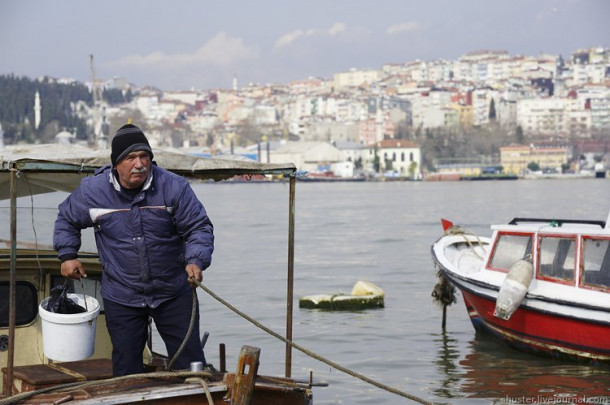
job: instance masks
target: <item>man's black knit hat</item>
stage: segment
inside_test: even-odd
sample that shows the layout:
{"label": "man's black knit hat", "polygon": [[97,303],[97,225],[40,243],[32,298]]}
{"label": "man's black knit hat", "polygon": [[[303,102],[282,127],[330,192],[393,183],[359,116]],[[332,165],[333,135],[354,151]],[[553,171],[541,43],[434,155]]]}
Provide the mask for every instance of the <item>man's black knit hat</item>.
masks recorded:
{"label": "man's black knit hat", "polygon": [[128,154],[134,151],[142,150],[149,153],[151,160],[154,156],[148,141],[141,129],[133,124],[127,124],[118,129],[112,141],[111,161],[113,168]]}

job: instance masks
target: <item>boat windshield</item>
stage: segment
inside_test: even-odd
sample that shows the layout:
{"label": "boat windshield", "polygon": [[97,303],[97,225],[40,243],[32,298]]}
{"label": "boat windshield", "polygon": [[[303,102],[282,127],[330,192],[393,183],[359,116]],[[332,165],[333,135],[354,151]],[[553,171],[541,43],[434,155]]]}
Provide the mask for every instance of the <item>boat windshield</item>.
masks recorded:
{"label": "boat windshield", "polygon": [[531,235],[523,234],[518,235],[510,234],[501,234],[496,240],[496,242],[490,262],[489,267],[499,270],[507,271],[517,262],[522,259],[527,255],[531,253],[532,240]]}
{"label": "boat windshield", "polygon": [[540,270],[539,274],[544,277],[561,280],[570,281],[574,281],[575,265],[575,254],[576,240],[573,238],[557,237],[541,237],[540,242],[540,253],[539,266]]}
{"label": "boat windshield", "polygon": [[583,266],[584,274],[582,282],[589,286],[606,288],[610,288],[610,240],[604,239],[584,238],[583,243],[584,243],[583,256]]}

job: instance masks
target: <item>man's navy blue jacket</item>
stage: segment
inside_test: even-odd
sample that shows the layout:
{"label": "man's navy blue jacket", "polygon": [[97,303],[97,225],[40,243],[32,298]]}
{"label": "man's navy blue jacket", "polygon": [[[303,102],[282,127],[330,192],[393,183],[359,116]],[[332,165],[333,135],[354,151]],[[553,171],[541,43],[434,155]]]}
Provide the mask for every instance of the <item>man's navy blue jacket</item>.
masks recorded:
{"label": "man's navy blue jacket", "polygon": [[104,298],[124,305],[141,307],[148,306],[154,308],[164,301],[186,292],[191,288],[187,281],[186,264],[195,263],[203,270],[210,266],[214,247],[213,226],[203,206],[194,193],[186,179],[152,164],[149,176],[140,192],[134,196],[122,189],[111,167],[107,166],[100,169],[93,176],[84,178],[78,188],[60,205],[54,232],[54,247],[60,258],[76,256],[81,244],[81,229],[93,226],[98,251],[103,268],[101,293]]}

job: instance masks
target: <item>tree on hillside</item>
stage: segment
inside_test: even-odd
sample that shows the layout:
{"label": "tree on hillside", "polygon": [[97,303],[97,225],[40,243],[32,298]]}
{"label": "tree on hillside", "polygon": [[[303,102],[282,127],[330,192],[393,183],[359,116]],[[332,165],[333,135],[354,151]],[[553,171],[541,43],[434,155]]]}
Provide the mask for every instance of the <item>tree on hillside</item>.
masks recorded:
{"label": "tree on hillside", "polygon": [[519,125],[518,124],[515,130],[515,134],[516,142],[519,144],[523,144],[524,140],[524,135],[522,127]]}
{"label": "tree on hillside", "polygon": [[406,120],[402,120],[397,123],[396,128],[396,133],[395,138],[398,139],[405,139],[409,140],[413,139],[412,136],[412,128],[408,125]]}
{"label": "tree on hillside", "polygon": [[[92,107],[92,94],[85,85],[77,82],[69,83],[57,83],[54,79],[46,77],[37,80],[11,75],[0,75],[0,121],[3,126],[7,143],[28,142],[51,142],[57,133],[64,130],[75,134],[78,139],[86,140],[92,131],[87,125],[84,118],[78,116],[76,109],[80,102]],[[129,91],[124,94],[118,89],[104,91],[104,99],[111,104],[128,101],[132,96]],[[40,125],[35,128],[35,112],[34,101],[37,91],[40,96],[41,112]]]}
{"label": "tree on hillside", "polygon": [[489,120],[491,121],[495,121],[496,119],[496,113],[495,102],[494,98],[491,98],[489,112]]}
{"label": "tree on hillside", "polygon": [[117,130],[122,126],[128,123],[132,123],[136,125],[146,132],[147,128],[146,123],[146,118],[139,109],[135,109],[131,110],[121,110],[120,113],[111,115],[107,120],[109,125],[109,141],[111,140]]}
{"label": "tree on hillside", "polygon": [[245,146],[261,142],[262,136],[263,134],[260,127],[256,125],[252,119],[248,118],[248,119],[243,120],[240,124],[235,127],[236,141],[236,146]]}

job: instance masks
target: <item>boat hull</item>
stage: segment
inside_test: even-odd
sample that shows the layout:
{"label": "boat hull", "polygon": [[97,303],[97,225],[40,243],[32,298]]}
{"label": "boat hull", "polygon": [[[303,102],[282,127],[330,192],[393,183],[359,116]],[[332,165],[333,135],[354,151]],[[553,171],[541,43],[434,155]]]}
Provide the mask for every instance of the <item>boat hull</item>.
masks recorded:
{"label": "boat hull", "polygon": [[606,322],[590,321],[537,309],[522,304],[508,320],[503,320],[494,316],[497,291],[490,289],[486,292],[481,290],[481,286],[469,288],[468,284],[443,271],[449,279],[461,292],[471,321],[475,329],[492,335],[517,349],[558,358],[592,362],[610,363],[610,320]]}

